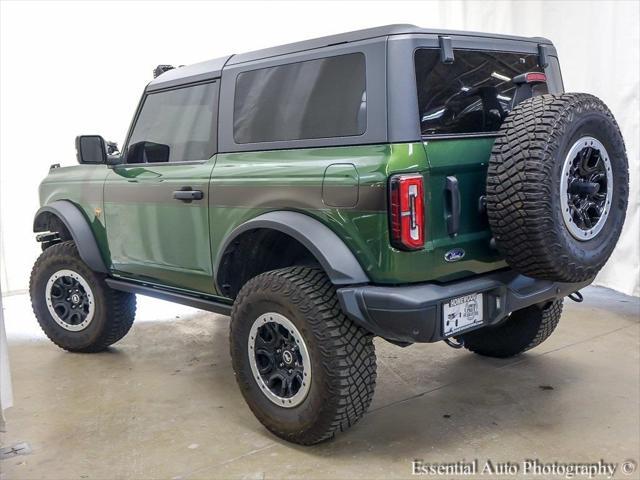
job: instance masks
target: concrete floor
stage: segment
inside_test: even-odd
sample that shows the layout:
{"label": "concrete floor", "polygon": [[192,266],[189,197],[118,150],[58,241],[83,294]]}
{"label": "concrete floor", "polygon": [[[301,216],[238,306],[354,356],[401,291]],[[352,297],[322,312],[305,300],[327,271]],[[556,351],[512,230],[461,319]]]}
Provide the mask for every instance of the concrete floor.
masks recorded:
{"label": "concrete floor", "polygon": [[[371,410],[358,425],[332,442],[307,448],[284,443],[263,429],[245,405],[235,383],[228,355],[228,318],[149,300],[141,301],[141,318],[126,338],[108,352],[92,355],[67,354],[42,338],[23,333],[36,331],[28,311],[19,315],[18,300],[7,297],[5,304],[16,405],[7,411],[7,432],[1,435],[3,447],[28,441],[33,453],[1,461],[2,479],[33,478],[301,478],[409,478],[414,458],[432,462],[470,461],[517,462],[537,458],[544,462],[640,461],[639,393],[640,389],[640,301],[604,289],[588,288],[582,305],[566,300],[564,317],[554,335],[540,347],[518,358],[507,360],[487,359],[440,344],[416,345],[403,349],[377,339],[378,385]],[[618,473],[615,478],[639,478],[637,470],[629,476]],[[147,321],[155,318],[173,318],[170,322]]]}

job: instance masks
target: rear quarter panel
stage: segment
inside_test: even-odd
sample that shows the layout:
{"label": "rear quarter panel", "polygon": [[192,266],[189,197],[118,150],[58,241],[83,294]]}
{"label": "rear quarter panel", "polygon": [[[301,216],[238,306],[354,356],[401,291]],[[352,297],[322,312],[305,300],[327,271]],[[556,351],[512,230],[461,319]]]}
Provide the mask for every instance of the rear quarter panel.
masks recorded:
{"label": "rear quarter panel", "polygon": [[[338,234],[357,257],[365,270],[373,270],[379,262],[379,253],[382,245],[386,240],[386,165],[393,148],[388,145],[383,145],[248,152],[219,154],[214,168],[210,192],[210,218],[213,259],[219,258],[221,246],[232,231],[246,221],[268,211],[285,210],[302,212],[319,220]],[[346,208],[328,206],[324,203],[322,191],[324,174],[328,167],[335,164],[354,165],[357,172],[357,202],[355,206]],[[345,177],[343,186],[339,178],[332,178],[332,189],[353,189],[352,179]]]}

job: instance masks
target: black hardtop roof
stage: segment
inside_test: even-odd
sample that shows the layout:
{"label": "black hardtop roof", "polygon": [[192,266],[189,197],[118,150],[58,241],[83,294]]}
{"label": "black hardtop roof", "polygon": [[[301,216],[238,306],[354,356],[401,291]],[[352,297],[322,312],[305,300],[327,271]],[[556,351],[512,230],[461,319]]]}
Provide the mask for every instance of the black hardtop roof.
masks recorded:
{"label": "black hardtop roof", "polygon": [[551,44],[550,40],[540,37],[526,37],[477,32],[421,28],[410,24],[394,24],[349,32],[292,43],[219,58],[174,69],[164,73],[150,83],[146,89],[153,90],[172,86],[182,83],[199,81],[219,77],[225,65],[233,65],[283,55],[321,48],[333,45],[395,35],[413,34],[418,35],[443,35],[457,37],[477,37]]}
{"label": "black hardtop roof", "polygon": [[540,43],[552,43],[548,40],[540,37],[533,38],[475,32],[449,30],[425,29],[409,24],[393,24],[317,38],[259,50],[232,56],[229,62],[230,65],[292,53],[324,47],[332,45],[394,35],[415,34],[462,36],[482,37],[499,39],[525,41]]}

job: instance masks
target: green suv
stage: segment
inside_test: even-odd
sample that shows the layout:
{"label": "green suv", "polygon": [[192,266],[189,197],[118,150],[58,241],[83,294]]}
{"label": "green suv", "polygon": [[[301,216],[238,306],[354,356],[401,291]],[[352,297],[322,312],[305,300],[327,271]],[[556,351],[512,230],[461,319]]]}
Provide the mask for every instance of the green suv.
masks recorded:
{"label": "green suv", "polygon": [[100,352],[126,335],[134,320],[137,294],[149,295],[230,316],[230,348],[233,367],[242,394],[257,418],[273,433],[292,442],[311,444],[326,440],[360,420],[373,398],[376,376],[375,335],[402,347],[416,342],[443,342],[491,357],[511,357],[536,346],[551,334],[560,318],[563,297],[581,298],[578,290],[590,283],[611,254],[623,226],[628,194],[628,168],[624,144],[616,122],[603,102],[588,94],[565,94],[556,51],[550,40],[478,33],[428,30],[409,25],[393,25],[295,43],[176,68],[159,65],[156,78],[146,86],[121,152],[98,135],[80,136],[75,140],[79,165],[61,168],[54,164],[40,186],[40,207],[33,223],[43,250],[33,269],[30,286],[33,307],[41,327],[56,345],[73,352]]}

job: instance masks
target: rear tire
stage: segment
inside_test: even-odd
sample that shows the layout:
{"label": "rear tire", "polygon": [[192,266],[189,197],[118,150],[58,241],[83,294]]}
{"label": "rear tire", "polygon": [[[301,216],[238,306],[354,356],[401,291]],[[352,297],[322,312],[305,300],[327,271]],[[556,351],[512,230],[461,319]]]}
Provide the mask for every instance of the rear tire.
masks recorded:
{"label": "rear tire", "polygon": [[486,327],[466,334],[458,338],[462,341],[465,348],[480,355],[499,358],[506,358],[514,356],[536,347],[548,338],[554,331],[559,321],[562,311],[563,299],[555,301],[543,308],[533,306],[513,312],[507,320],[495,327]]}
{"label": "rear tire", "polygon": [[355,325],[342,313],[334,287],[322,270],[305,267],[291,267],[258,275],[245,284],[237,296],[231,315],[230,346],[233,368],[241,391],[249,407],[261,423],[274,434],[288,441],[305,445],[315,444],[329,439],[353,425],[364,415],[373,398],[376,376],[376,360],[372,335]]}
{"label": "rear tire", "polygon": [[33,267],[30,280],[30,293],[33,311],[42,329],[49,339],[59,347],[72,352],[92,353],[102,351],[125,336],[133,324],[136,307],[136,298],[134,294],[113,290],[104,281],[105,276],[93,271],[83,262],[73,241],[66,241],[47,248],[39,257]]}

